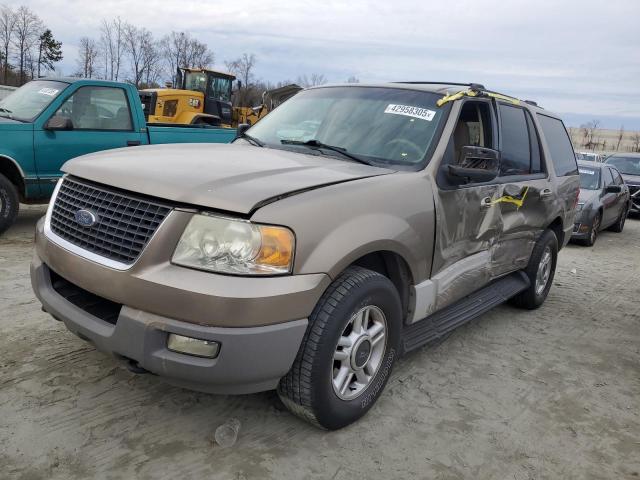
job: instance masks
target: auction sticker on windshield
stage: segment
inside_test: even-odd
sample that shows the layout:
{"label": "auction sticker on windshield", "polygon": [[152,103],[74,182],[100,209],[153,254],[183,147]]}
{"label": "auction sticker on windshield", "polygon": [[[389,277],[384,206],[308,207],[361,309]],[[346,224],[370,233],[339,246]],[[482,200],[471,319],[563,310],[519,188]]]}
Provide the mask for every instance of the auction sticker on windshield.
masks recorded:
{"label": "auction sticker on windshield", "polygon": [[594,175],[595,175],[595,171],[593,170],[579,168],[579,173],[583,174]]}
{"label": "auction sticker on windshield", "polygon": [[436,113],[436,112],[428,109],[412,106],[403,105],[395,104],[389,104],[385,109],[384,113],[387,113],[401,115],[412,117],[428,121],[432,121]]}
{"label": "auction sticker on windshield", "polygon": [[59,91],[58,89],[48,88],[43,88],[39,90],[38,93],[49,96],[55,96]]}

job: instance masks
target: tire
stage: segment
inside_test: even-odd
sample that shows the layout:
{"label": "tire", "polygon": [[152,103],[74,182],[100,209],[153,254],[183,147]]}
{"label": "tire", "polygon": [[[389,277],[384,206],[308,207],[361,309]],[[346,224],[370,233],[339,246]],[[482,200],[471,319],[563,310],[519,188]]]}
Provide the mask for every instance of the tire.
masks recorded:
{"label": "tire", "polygon": [[[388,278],[368,269],[352,266],[345,270],[327,289],[312,312],[307,329],[292,368],[281,380],[278,389],[278,395],[290,411],[299,417],[321,428],[332,430],[341,428],[352,423],[364,415],[381,395],[399,352],[402,316],[401,300],[395,287]],[[367,314],[370,337],[366,335],[359,336],[358,320],[363,312]],[[367,345],[367,338],[374,341]],[[352,368],[357,374],[349,373]],[[341,390],[336,385],[345,386]]]}
{"label": "tire", "polygon": [[614,232],[616,233],[620,233],[623,231],[627,216],[628,216],[629,209],[628,205],[625,205],[619,217],[616,222],[610,228],[609,226],[609,230]]}
{"label": "tire", "polygon": [[4,175],[0,174],[0,234],[7,230],[14,222],[19,210],[19,196],[16,188]]}
{"label": "tire", "polygon": [[[525,290],[514,297],[509,302],[520,308],[529,309],[536,309],[541,306],[544,302],[552,285],[556,267],[558,250],[558,241],[556,235],[550,230],[545,230],[535,245],[528,265],[524,271],[530,281],[530,286]],[[543,261],[547,262],[546,278],[542,287],[542,278],[538,281],[538,275],[541,268],[546,268],[541,265]],[[545,257],[549,254],[550,258]]]}
{"label": "tire", "polygon": [[596,242],[598,234],[600,229],[601,223],[601,215],[598,211],[594,217],[591,224],[588,237],[583,241],[584,245],[589,246],[593,246]]}

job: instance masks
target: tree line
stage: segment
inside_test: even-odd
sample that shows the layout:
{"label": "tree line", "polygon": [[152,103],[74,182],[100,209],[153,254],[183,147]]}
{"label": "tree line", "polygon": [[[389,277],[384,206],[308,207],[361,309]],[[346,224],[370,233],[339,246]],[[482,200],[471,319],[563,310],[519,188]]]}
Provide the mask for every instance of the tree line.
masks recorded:
{"label": "tree line", "polygon": [[23,6],[16,8],[0,4],[0,68],[2,83],[9,85],[21,85],[32,78],[36,78],[48,71],[54,71],[56,63],[62,60],[62,43],[55,39],[52,32],[39,17],[27,7]]}

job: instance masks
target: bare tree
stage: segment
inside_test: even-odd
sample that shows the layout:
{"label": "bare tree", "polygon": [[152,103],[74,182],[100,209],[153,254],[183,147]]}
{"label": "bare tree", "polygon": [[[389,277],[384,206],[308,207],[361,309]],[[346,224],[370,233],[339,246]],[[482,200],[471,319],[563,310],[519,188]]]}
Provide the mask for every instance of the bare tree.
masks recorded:
{"label": "bare tree", "polygon": [[104,60],[104,65],[105,71],[104,78],[117,81],[119,77],[122,60],[125,48],[124,33],[124,28],[125,24],[119,16],[111,21],[103,20],[101,27],[100,47]]}
{"label": "bare tree", "polygon": [[327,83],[327,80],[324,74],[312,73],[309,78],[306,74],[298,77],[297,82],[299,85],[306,88],[314,86],[323,85]]}
{"label": "bare tree", "polygon": [[191,37],[188,33],[174,31],[162,38],[160,42],[160,49],[163,55],[164,61],[173,84],[176,85],[178,80],[177,75],[178,69],[182,67],[207,68],[214,63],[214,54],[206,45]]}
{"label": "bare tree", "polygon": [[124,28],[125,48],[131,62],[130,66],[133,77],[131,81],[137,88],[141,85],[149,66],[151,58],[155,55],[154,51],[155,47],[153,37],[150,31],[144,28],[139,28],[127,23]]}
{"label": "bare tree", "polygon": [[225,66],[229,72],[234,74],[242,83],[242,87],[247,88],[253,82],[254,78],[253,70],[256,63],[256,56],[252,54],[243,53],[242,56],[234,60],[228,61],[225,62]]}
{"label": "bare tree", "polygon": [[596,119],[580,126],[583,136],[583,143],[585,148],[595,148],[595,143],[594,138],[600,125],[600,121]]}
{"label": "bare tree", "polygon": [[640,132],[634,132],[631,137],[632,144],[632,148],[634,152],[640,152]]}
{"label": "bare tree", "polygon": [[624,137],[625,130],[624,129],[624,125],[621,125],[621,126],[618,132],[617,138],[616,151],[618,151],[620,147],[620,145]]}
{"label": "bare tree", "polygon": [[13,38],[15,33],[15,26],[17,19],[16,13],[9,7],[2,5],[0,8],[0,45],[2,48],[2,52],[0,52],[0,60],[2,61],[3,71],[3,80],[6,85],[8,79],[10,46],[13,42]]}
{"label": "bare tree", "polygon": [[43,25],[38,16],[27,7],[21,6],[16,12],[15,35],[14,44],[17,49],[17,56],[19,67],[19,84],[24,84],[26,79],[25,70],[26,62],[31,49],[37,42],[40,33],[43,29]]}
{"label": "bare tree", "polygon": [[345,81],[348,83],[360,83],[360,80],[355,76],[351,76]]}
{"label": "bare tree", "polygon": [[95,40],[87,37],[81,37],[77,62],[78,70],[76,74],[84,78],[92,78],[95,76],[97,68],[97,60],[99,52]]}

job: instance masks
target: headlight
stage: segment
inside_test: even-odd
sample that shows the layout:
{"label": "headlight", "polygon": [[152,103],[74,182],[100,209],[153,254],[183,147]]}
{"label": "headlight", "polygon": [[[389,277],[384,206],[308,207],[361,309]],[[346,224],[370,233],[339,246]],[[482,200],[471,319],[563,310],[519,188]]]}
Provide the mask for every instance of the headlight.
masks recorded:
{"label": "headlight", "polygon": [[293,233],[285,227],[260,225],[246,221],[208,215],[194,215],[184,231],[172,257],[172,262],[178,265],[217,272],[244,275],[264,275],[285,274],[291,272],[295,242]]}

